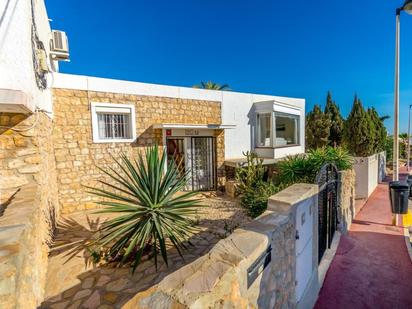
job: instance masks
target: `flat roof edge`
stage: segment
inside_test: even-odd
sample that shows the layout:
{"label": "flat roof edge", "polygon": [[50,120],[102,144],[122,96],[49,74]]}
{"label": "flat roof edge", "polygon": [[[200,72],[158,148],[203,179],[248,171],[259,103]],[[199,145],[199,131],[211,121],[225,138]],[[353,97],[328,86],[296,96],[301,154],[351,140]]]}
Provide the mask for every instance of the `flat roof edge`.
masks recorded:
{"label": "flat roof edge", "polygon": [[174,98],[191,99],[222,102],[225,95],[253,96],[257,101],[266,98],[268,100],[282,100],[282,99],[304,103],[306,99],[262,94],[249,93],[230,91],[209,90],[196,88],[156,84],[122,80],[99,77],[61,73],[54,73],[54,79],[53,88],[59,88],[75,90],[86,90],[100,92],[120,93],[140,95],[170,97]]}

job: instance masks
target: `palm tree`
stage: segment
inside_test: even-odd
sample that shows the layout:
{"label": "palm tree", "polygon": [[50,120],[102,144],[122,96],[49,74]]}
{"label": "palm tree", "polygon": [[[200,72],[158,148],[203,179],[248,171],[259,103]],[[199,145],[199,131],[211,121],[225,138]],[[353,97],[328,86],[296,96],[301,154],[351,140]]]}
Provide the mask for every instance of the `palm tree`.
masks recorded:
{"label": "palm tree", "polygon": [[203,82],[203,81],[198,85],[194,85],[193,88],[198,88],[212,90],[231,90],[228,84],[221,85],[211,81]]}
{"label": "palm tree", "polygon": [[385,115],[378,118],[382,121],[382,122],[388,119],[390,119],[390,116],[389,115]]}

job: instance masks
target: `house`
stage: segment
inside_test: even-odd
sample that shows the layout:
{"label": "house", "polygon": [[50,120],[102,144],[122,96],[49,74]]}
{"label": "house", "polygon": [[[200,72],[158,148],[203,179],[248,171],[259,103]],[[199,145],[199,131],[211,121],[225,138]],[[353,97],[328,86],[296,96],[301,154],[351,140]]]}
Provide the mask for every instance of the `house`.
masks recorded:
{"label": "house", "polygon": [[[48,166],[54,166],[57,179],[58,201],[62,211],[73,211],[90,207],[93,201],[85,192],[83,185],[92,184],[95,179],[104,176],[96,166],[104,166],[112,162],[111,156],[121,153],[130,154],[149,145],[159,145],[165,147],[169,161],[181,162],[181,173],[189,172],[187,190],[215,190],[225,182],[225,166],[236,166],[245,161],[244,152],[255,151],[268,165],[285,156],[304,152],[305,101],[301,99],[226,91],[219,91],[151,84],[58,73],[58,61],[69,58],[68,51],[64,51],[65,44],[56,49],[57,40],[64,43],[66,39],[61,33],[51,31],[45,6],[43,0],[26,4],[14,3],[15,10],[5,10],[5,17],[9,22],[9,29],[2,28],[3,49],[2,54],[0,84],[0,112],[3,116],[3,129],[21,133],[21,129],[12,130],[17,124],[27,128],[26,123],[36,122],[32,126],[48,127],[48,143],[47,156],[51,162]],[[13,169],[13,177],[20,178],[19,172],[9,163],[8,172]],[[23,38],[18,43],[16,37]]]}
{"label": "house", "polygon": [[[223,91],[219,91],[151,84],[58,73],[58,58],[50,49],[50,30],[44,5],[42,1],[34,7],[34,21],[42,27],[36,27],[42,34],[37,35],[39,46],[33,46],[36,54],[44,45],[44,54],[49,64],[43,71],[35,72],[37,87],[43,80],[44,90],[27,83],[35,84],[33,73],[28,73],[32,68],[30,53],[16,56],[11,40],[6,62],[12,67],[7,68],[13,78],[2,81],[0,85],[0,97],[13,99],[0,101],[0,112],[11,111],[11,106],[31,118],[42,110],[51,122],[52,142],[58,182],[59,202],[63,211],[72,211],[91,207],[91,199],[82,187],[103,175],[97,167],[110,163],[112,155],[123,153],[130,154],[143,147],[157,144],[165,147],[169,161],[182,162],[181,173],[190,171],[187,190],[214,190],[225,182],[225,165],[236,166],[245,160],[243,152],[254,151],[269,164],[284,156],[304,152],[305,101],[301,99]],[[27,63],[25,68],[12,66],[17,62]],[[25,73],[15,74],[16,69]],[[38,59],[39,67],[44,59]]]}
{"label": "house", "polygon": [[60,184],[59,199],[63,209],[90,205],[90,198],[84,191],[82,185],[102,176],[102,172],[95,167],[111,162],[111,155],[122,152],[128,154],[147,146],[160,145],[165,147],[169,161],[182,162],[180,168],[182,173],[190,172],[187,186],[187,190],[214,190],[224,182],[225,174],[224,163],[229,164],[243,158],[243,152],[253,150],[265,159],[276,159],[284,156],[303,152],[304,128],[304,100],[259,95],[140,83],[66,74],[55,73],[52,93],[54,120],[53,140],[55,151],[57,176]]}
{"label": "house", "polygon": [[[96,207],[93,198],[86,191],[84,185],[93,185],[105,176],[97,167],[108,168],[120,153],[132,155],[151,145],[159,145],[165,148],[169,161],[182,162],[181,173],[190,171],[187,190],[215,190],[225,182],[225,165],[233,166],[244,160],[243,151],[253,150],[268,163],[285,156],[304,152],[305,100],[292,98],[151,84],[58,73],[58,61],[67,58],[69,54],[57,50],[54,36],[65,39],[51,30],[44,1],[25,1],[11,0],[0,4],[0,9],[3,13],[0,31],[0,226],[0,252],[5,247],[6,272],[15,275],[1,276],[0,286],[7,287],[7,291],[0,288],[0,294],[6,296],[0,300],[0,307],[11,306],[11,302],[23,304],[28,308],[35,308],[42,298],[45,277],[42,271],[47,263],[47,244],[60,214],[69,213]],[[21,249],[11,252],[7,251],[17,240]],[[24,290],[19,286],[40,287],[34,290]],[[13,201],[12,209],[6,208]]]}

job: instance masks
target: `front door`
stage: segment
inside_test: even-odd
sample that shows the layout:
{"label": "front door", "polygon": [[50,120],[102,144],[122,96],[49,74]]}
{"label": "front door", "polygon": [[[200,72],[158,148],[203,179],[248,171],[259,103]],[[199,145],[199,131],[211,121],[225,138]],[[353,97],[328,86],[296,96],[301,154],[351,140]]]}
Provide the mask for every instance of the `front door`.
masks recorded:
{"label": "front door", "polygon": [[167,158],[168,162],[172,162],[177,165],[182,177],[189,171],[190,171],[187,177],[187,185],[186,190],[191,190],[208,191],[216,189],[216,139],[213,137],[168,137],[166,141],[167,149]]}
{"label": "front door", "polygon": [[214,190],[216,189],[216,152],[215,137],[191,137],[191,154],[192,186],[192,190],[199,190],[203,191]]}

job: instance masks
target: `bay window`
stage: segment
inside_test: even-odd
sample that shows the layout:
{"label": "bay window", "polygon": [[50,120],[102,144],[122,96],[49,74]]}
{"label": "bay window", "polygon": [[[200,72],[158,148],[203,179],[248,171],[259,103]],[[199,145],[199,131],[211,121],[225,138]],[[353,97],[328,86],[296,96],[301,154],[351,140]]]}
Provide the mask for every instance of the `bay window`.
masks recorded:
{"label": "bay window", "polygon": [[295,115],[281,112],[272,112],[268,113],[257,113],[256,144],[257,147],[282,147],[298,145],[300,144],[299,135],[299,115]]}

